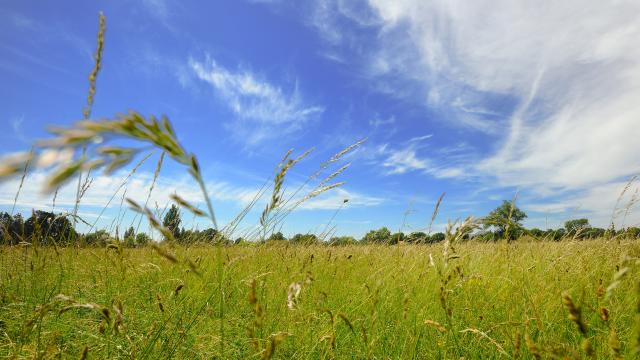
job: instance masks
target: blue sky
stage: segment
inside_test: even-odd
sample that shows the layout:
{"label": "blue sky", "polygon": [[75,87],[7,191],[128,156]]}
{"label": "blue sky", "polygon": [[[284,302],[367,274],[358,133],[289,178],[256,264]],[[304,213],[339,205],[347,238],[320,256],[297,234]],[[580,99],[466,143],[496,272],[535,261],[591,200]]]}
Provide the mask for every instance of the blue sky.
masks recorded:
{"label": "blue sky", "polygon": [[[324,161],[347,146],[366,137],[366,143],[338,165],[352,164],[338,179],[347,183],[340,189],[309,202],[286,222],[284,233],[319,231],[345,199],[351,200],[335,219],[338,233],[361,236],[366,230],[383,226],[410,231],[426,228],[438,195],[446,193],[435,228],[468,215],[481,216],[517,193],[519,206],[528,213],[528,227],[558,227],[567,219],[585,216],[595,225],[607,226],[625,183],[640,170],[640,48],[636,45],[640,34],[640,2],[623,0],[610,5],[600,1],[431,1],[411,0],[225,1],[211,2],[148,0],[95,3],[78,1],[40,2],[3,2],[0,6],[0,132],[0,153],[7,155],[30,148],[32,141],[45,137],[47,125],[69,125],[82,117],[100,10],[106,15],[107,28],[103,67],[98,79],[93,118],[109,118],[132,109],[147,115],[168,115],[185,146],[199,156],[222,224],[230,220],[269,176],[284,153],[292,147],[298,154],[312,147],[316,150],[289,175],[288,188],[295,188]],[[162,208],[173,191],[197,202],[197,189],[180,166],[166,163],[153,199]],[[81,213],[92,223],[127,174],[122,172],[109,176],[97,176],[81,207]],[[32,207],[51,209],[52,196],[40,194],[43,171],[32,171],[18,200],[18,211],[29,212]],[[156,152],[127,183],[127,196],[144,200],[158,157]],[[121,191],[100,219],[99,226],[108,226],[122,215],[127,224],[134,215],[120,211]],[[0,183],[0,208],[12,209],[18,178]],[[56,206],[61,210],[73,207],[73,188],[61,189]],[[634,225],[640,220],[633,211],[614,220],[620,225]],[[634,183],[619,204],[634,201],[637,187]],[[255,224],[255,213],[244,226]]]}

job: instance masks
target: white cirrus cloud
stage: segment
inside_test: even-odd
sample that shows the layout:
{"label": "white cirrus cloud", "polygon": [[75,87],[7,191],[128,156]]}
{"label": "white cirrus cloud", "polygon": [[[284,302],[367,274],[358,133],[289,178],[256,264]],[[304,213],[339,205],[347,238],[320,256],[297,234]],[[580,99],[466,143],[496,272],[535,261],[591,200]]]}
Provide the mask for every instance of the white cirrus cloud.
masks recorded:
{"label": "white cirrus cloud", "polygon": [[[488,98],[496,94],[511,97],[515,104],[502,128],[505,135],[500,149],[479,164],[478,169],[486,173],[496,174],[502,185],[568,188],[585,187],[605,183],[640,170],[636,154],[640,151],[640,129],[637,125],[640,119],[640,48],[634,45],[635,39],[640,38],[640,4],[636,1],[620,1],[613,4],[594,1],[551,2],[547,1],[435,1],[431,2],[371,0],[370,4],[385,22],[382,36],[395,37],[400,28],[409,35],[412,48],[419,56],[419,63],[399,64],[401,70],[437,89],[442,103],[469,113],[469,109],[480,109],[481,115],[487,115]],[[391,55],[382,50],[376,55],[388,61]],[[482,118],[475,118],[480,124],[493,122]],[[424,71],[426,75],[419,76],[418,71]]]}
{"label": "white cirrus cloud", "polygon": [[[348,190],[344,188],[338,188],[326,193],[325,193],[302,204],[300,208],[306,210],[331,210],[338,209],[344,206],[348,208],[359,207],[369,207],[381,205],[385,201],[383,198],[372,196],[357,192]],[[343,201],[348,200],[346,204]]]}
{"label": "white cirrus cloud", "polygon": [[260,78],[252,72],[247,70],[232,71],[222,66],[210,58],[204,61],[189,59],[189,65],[196,77],[212,86],[217,94],[237,117],[236,120],[227,124],[228,129],[240,139],[248,145],[256,145],[264,140],[295,132],[301,129],[305,124],[324,112],[324,107],[306,104],[300,94],[296,83],[288,93],[280,87]]}
{"label": "white cirrus cloud", "polygon": [[430,139],[433,135],[425,135],[423,136],[413,137],[401,146],[396,147],[386,144],[376,147],[370,154],[372,161],[380,165],[385,169],[385,175],[395,175],[416,172],[427,174],[436,178],[456,178],[460,179],[469,177],[474,174],[465,168],[469,167],[464,160],[456,159],[456,156],[444,153],[438,149],[439,154],[442,158],[428,157],[420,154],[421,150],[427,146],[424,141]]}
{"label": "white cirrus cloud", "polygon": [[[377,17],[375,24],[377,35],[368,45],[361,66],[368,69],[368,79],[385,93],[412,97],[424,106],[441,112],[447,121],[462,128],[472,129],[489,144],[487,153],[469,163],[462,170],[480,175],[495,187],[513,187],[543,195],[555,195],[568,209],[579,207],[598,215],[611,211],[610,201],[592,201],[605,189],[613,196],[625,177],[640,172],[640,125],[640,47],[636,46],[640,33],[640,2],[633,0],[606,2],[595,0],[542,1],[528,0],[481,0],[472,2],[459,0],[366,0],[367,4]],[[392,172],[401,173],[414,169],[425,170],[430,164],[410,149],[402,149],[386,161]],[[359,52],[343,42],[344,51]],[[339,11],[335,11],[335,18],[346,18]],[[561,207],[555,205],[548,209],[558,212]],[[323,0],[336,5],[340,0]],[[346,33],[350,29],[344,25],[340,30]]]}

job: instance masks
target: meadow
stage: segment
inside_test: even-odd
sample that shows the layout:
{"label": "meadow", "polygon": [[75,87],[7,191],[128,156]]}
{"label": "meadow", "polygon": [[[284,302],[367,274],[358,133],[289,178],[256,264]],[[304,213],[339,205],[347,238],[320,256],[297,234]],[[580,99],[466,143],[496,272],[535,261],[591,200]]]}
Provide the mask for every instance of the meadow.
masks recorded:
{"label": "meadow", "polygon": [[[637,276],[640,242],[601,239],[585,242],[462,243],[453,250],[450,243],[431,245],[297,246],[285,244],[268,244],[224,247],[220,253],[212,246],[145,248],[42,248],[31,246],[1,248],[0,356],[6,358],[289,358],[315,359],[338,358],[400,359],[597,358],[635,358],[640,340],[640,284]],[[222,256],[222,268],[216,267],[218,256]]]}

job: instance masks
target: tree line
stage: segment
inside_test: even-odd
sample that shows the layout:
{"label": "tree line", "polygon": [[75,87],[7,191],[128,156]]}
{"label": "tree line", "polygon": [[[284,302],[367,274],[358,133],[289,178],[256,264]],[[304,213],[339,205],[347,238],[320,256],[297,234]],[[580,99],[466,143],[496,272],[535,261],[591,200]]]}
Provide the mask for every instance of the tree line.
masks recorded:
{"label": "tree line", "polygon": [[[98,230],[81,235],[74,229],[74,225],[68,214],[57,214],[36,209],[26,221],[21,214],[0,213],[0,244],[11,245],[36,242],[40,245],[64,245],[76,244],[90,246],[104,246],[114,240],[128,247],[143,247],[153,240],[145,232],[137,232],[131,225],[121,236],[117,230],[115,237],[105,230]],[[559,241],[565,239],[592,239],[608,236],[617,236],[636,239],[640,237],[640,227],[629,227],[617,230],[613,228],[604,229],[591,226],[585,217],[566,221],[563,228],[542,230],[537,228],[527,229],[521,223],[528,216],[512,202],[505,201],[478,222],[478,229],[467,236],[467,240],[472,240],[488,242],[502,240],[513,241],[526,236],[537,239]],[[433,244],[445,240],[445,234],[440,231],[432,234],[419,231],[405,233],[400,231],[392,233],[386,226],[367,232],[360,240],[350,236],[335,236],[323,238],[313,234],[296,234],[288,238],[280,232],[274,232],[268,237],[260,240],[264,242],[286,242],[305,245],[314,244],[343,245],[358,244],[396,244],[400,242],[418,244]],[[176,242],[183,244],[222,243],[226,245],[248,243],[243,237],[232,240],[212,228],[190,230],[181,226],[182,221],[180,211],[176,205],[172,205],[164,215],[162,225],[171,232]]]}

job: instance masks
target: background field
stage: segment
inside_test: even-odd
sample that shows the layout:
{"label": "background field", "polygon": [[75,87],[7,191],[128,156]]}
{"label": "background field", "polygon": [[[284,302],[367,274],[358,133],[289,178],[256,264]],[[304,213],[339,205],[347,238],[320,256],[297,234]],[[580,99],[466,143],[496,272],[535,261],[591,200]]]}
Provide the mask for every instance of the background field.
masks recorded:
{"label": "background field", "polygon": [[[640,243],[602,239],[578,242],[465,243],[447,251],[448,265],[444,264],[443,245],[292,246],[283,243],[226,247],[175,247],[128,249],[114,246],[98,249],[15,247],[1,248],[0,356],[14,358],[81,358],[270,358],[456,358],[587,358],[590,352],[597,358],[633,358],[638,346],[640,325],[638,266]],[[220,253],[223,259],[222,275],[215,264]],[[296,298],[293,283],[302,286]],[[581,335],[579,323],[587,327]]]}

